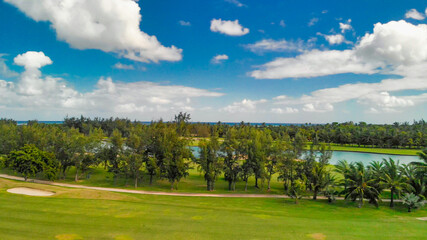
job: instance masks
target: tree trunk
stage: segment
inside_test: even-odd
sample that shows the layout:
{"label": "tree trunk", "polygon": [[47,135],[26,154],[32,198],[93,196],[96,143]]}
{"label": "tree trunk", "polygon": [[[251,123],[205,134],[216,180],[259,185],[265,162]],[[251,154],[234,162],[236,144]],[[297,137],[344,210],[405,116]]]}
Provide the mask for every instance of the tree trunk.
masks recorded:
{"label": "tree trunk", "polygon": [[148,184],[152,185],[153,179],[153,175],[155,174],[150,174],[150,183]]}
{"label": "tree trunk", "polygon": [[171,190],[174,190],[174,186],[172,185],[175,183],[171,182]]}
{"label": "tree trunk", "polygon": [[411,212],[411,207],[408,207],[408,212]]}
{"label": "tree trunk", "polygon": [[211,181],[209,180],[207,180],[207,191],[210,191],[211,189]]}
{"label": "tree trunk", "polygon": [[233,181],[232,186],[232,191],[235,191],[236,189],[235,184],[236,186],[236,181]]}
{"label": "tree trunk", "polygon": [[78,180],[78,167],[76,167],[75,181],[77,182]]}
{"label": "tree trunk", "polygon": [[390,208],[393,208],[394,206],[394,190],[392,187],[391,191],[391,195]]}
{"label": "tree trunk", "polygon": [[230,192],[232,189],[232,181],[230,180],[227,182],[229,183],[228,185],[229,187],[228,188]]}
{"label": "tree trunk", "polygon": [[255,188],[259,188],[258,185],[258,179],[259,178],[255,177],[255,181],[256,179],[255,184]]}
{"label": "tree trunk", "polygon": [[360,198],[359,201],[358,208],[361,208],[363,205],[363,196],[358,197]]}
{"label": "tree trunk", "polygon": [[247,191],[248,181],[248,179],[246,179],[245,182],[245,191]]}
{"label": "tree trunk", "polygon": [[135,188],[137,188],[138,182],[138,177],[135,177]]}
{"label": "tree trunk", "polygon": [[318,191],[316,187],[315,188],[313,192],[313,200],[317,200],[317,197]]}
{"label": "tree trunk", "polygon": [[26,182],[28,178],[25,174],[24,178],[25,182]]}

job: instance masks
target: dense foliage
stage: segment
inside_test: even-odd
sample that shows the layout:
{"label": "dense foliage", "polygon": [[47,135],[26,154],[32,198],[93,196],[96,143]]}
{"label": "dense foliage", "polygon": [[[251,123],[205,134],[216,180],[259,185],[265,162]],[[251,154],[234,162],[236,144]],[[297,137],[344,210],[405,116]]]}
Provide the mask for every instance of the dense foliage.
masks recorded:
{"label": "dense foliage", "polygon": [[[350,163],[343,161],[333,168],[328,164],[331,157],[330,143],[396,147],[404,147],[425,146],[426,126],[424,120],[410,124],[377,125],[345,123],[341,124],[280,126],[264,125],[255,126],[243,123],[235,125],[221,124],[189,123],[190,115],[186,113],[179,113],[173,122],[153,121],[149,125],[126,119],[78,118],[66,118],[63,124],[47,124],[31,121],[24,125],[18,125],[14,120],[0,119],[0,155],[4,166],[21,174],[26,178],[34,176],[42,177],[52,180],[56,178],[65,178],[70,169],[74,169],[76,182],[82,177],[90,178],[91,170],[103,166],[112,176],[116,185],[117,178],[132,179],[136,188],[144,176],[149,177],[150,186],[155,180],[164,179],[170,183],[171,189],[177,189],[181,179],[187,177],[189,169],[195,167],[203,174],[208,191],[215,191],[215,183],[222,175],[228,183],[230,192],[236,190],[236,182],[243,181],[247,190],[250,178],[255,179],[255,188],[270,190],[270,181],[274,175],[283,183],[284,192],[296,202],[303,196],[312,195],[313,200],[317,199],[319,194],[323,194],[332,203],[339,194],[349,200],[357,201],[359,206],[363,206],[365,200],[377,206],[382,192],[386,189],[391,191],[390,207],[394,207],[394,199],[402,194],[415,194],[421,203],[426,196],[427,170],[427,150],[420,152],[419,156],[424,161],[402,166],[392,159],[372,163],[366,167],[361,163]],[[198,142],[198,158],[194,157],[189,145],[194,140]],[[308,152],[306,148],[308,142],[312,143]],[[412,203],[411,209],[419,205]],[[342,176],[337,181],[336,174]],[[407,202],[413,201],[412,195]]]}

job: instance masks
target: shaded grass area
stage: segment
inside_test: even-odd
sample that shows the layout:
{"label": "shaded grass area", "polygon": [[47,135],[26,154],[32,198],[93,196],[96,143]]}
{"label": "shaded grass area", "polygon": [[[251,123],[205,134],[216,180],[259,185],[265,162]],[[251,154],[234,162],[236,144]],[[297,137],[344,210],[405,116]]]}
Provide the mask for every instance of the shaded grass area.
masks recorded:
{"label": "shaded grass area", "polygon": [[[328,204],[324,201],[302,200],[297,206],[289,199],[210,198],[155,196],[102,192],[41,185],[0,179],[0,239],[104,239],[324,239],[396,239],[423,239],[427,234],[426,222],[416,220],[416,217],[422,217],[427,215],[426,209],[409,214],[399,205],[394,211],[382,205],[378,210],[368,205],[358,210],[353,203],[340,201],[335,204]],[[59,193],[53,197],[32,197],[6,193],[7,188],[23,186],[53,191]]]}

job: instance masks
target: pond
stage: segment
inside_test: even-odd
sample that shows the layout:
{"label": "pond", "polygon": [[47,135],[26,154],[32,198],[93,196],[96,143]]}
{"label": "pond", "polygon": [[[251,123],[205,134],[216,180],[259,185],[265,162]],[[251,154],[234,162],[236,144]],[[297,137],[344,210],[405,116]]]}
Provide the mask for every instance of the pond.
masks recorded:
{"label": "pond", "polygon": [[[387,158],[385,159],[391,158],[395,160],[395,161],[399,160],[401,164],[407,164],[411,162],[417,161],[421,161],[420,160],[418,156],[397,155],[383,154],[366,153],[356,152],[334,151],[333,151],[332,157],[329,162],[334,165],[335,164],[340,160],[346,160],[349,162],[362,162],[366,165],[371,163],[373,161],[382,161],[383,158]],[[195,157],[199,157],[198,147],[190,147]]]}

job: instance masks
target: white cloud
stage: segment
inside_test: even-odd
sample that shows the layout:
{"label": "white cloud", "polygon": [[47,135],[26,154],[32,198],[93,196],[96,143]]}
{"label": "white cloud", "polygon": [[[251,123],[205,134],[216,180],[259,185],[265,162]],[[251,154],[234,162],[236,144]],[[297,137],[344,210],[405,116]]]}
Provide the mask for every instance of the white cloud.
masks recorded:
{"label": "white cloud", "polygon": [[286,25],[284,21],[285,20],[281,20],[279,24],[281,27],[286,27]]}
{"label": "white cloud", "polygon": [[244,47],[255,53],[261,53],[269,51],[274,52],[302,52],[311,47],[312,45],[311,43],[307,43],[301,40],[294,41],[280,40],[267,39],[263,39],[263,40],[257,42],[253,44],[250,44],[244,45]]}
{"label": "white cloud", "polygon": [[191,23],[188,21],[180,20],[178,23],[182,26],[191,26]]}
{"label": "white cloud", "polygon": [[256,70],[250,73],[251,76],[258,79],[271,79],[290,78],[313,77],[324,76],[334,74],[347,73],[349,72],[371,74],[375,73],[377,66],[362,62],[354,53],[352,50],[347,50],[343,51],[333,50],[325,51],[313,50],[304,53],[294,58],[278,58],[273,61],[266,64],[262,65],[260,70]]}
{"label": "white cloud", "polygon": [[45,56],[43,52],[28,52],[15,57],[15,63],[25,67],[25,71],[21,74],[17,83],[0,80],[0,106],[4,109],[11,109],[15,112],[22,111],[37,111],[37,114],[43,113],[50,114],[54,112],[63,116],[69,113],[83,114],[94,116],[99,115],[108,116],[122,114],[128,114],[125,116],[146,117],[150,118],[158,114],[173,114],[179,111],[187,111],[195,109],[191,105],[192,99],[203,97],[220,97],[224,94],[201,89],[177,85],[163,85],[156,83],[143,81],[127,83],[121,82],[115,82],[110,78],[100,78],[94,90],[85,93],[79,92],[68,85],[66,81],[60,78],[54,78],[49,76],[43,77],[40,70],[42,66],[53,63],[49,57]]}
{"label": "white cloud", "polygon": [[246,5],[237,0],[224,0],[227,2],[233,4],[238,7],[245,7]]}
{"label": "white cloud", "polygon": [[328,112],[333,111],[334,108],[332,104],[328,103],[322,103],[317,102],[313,103],[309,103],[304,105],[303,107],[303,111],[308,112]]}
{"label": "white cloud", "polygon": [[405,15],[405,18],[409,18],[417,20],[421,20],[425,19],[425,16],[421,13],[416,10],[417,9],[411,9],[407,11]]}
{"label": "white cloud", "polygon": [[112,67],[116,69],[129,70],[133,70],[136,68],[132,65],[130,65],[119,63],[117,63]]}
{"label": "white cloud", "polygon": [[240,25],[238,20],[232,21],[223,20],[219,19],[212,19],[211,22],[210,30],[213,32],[218,32],[231,36],[241,36],[245,35],[249,33],[249,29],[245,28],[241,25]]}
{"label": "white cloud", "polygon": [[344,42],[345,42],[345,38],[342,34],[326,35],[318,33],[318,35],[320,35],[324,37],[329,43],[331,45],[338,45]]}
{"label": "white cloud", "polygon": [[284,95],[279,95],[281,96],[277,96],[272,99],[274,100],[283,100],[288,98],[288,96]]}
{"label": "white cloud", "polygon": [[310,21],[308,22],[308,26],[310,26],[310,27],[315,25],[319,20],[318,18],[314,18],[310,19]]}
{"label": "white cloud", "polygon": [[344,73],[369,74],[380,72],[388,73],[391,71],[405,72],[408,67],[414,67],[414,65],[427,62],[427,25],[423,24],[415,25],[402,20],[400,21],[394,21],[384,24],[378,23],[374,25],[373,33],[368,33],[351,49],[339,51],[335,50],[327,50],[323,51],[317,50],[307,51],[293,58],[278,58],[271,62],[262,65],[259,70],[252,71],[251,76],[256,78],[277,79],[295,77],[313,77]]}
{"label": "white cloud", "polygon": [[14,63],[21,66],[24,66],[26,70],[35,68],[36,69],[43,67],[43,66],[52,64],[52,60],[48,57],[42,52],[29,51],[27,52],[19,55],[14,58]]}
{"label": "white cloud", "polygon": [[366,104],[370,106],[376,106],[383,109],[400,108],[414,106],[414,101],[407,97],[400,97],[392,96],[387,92],[380,92],[378,93],[372,93],[362,97],[359,100],[360,103],[362,103]]}
{"label": "white cloud", "polygon": [[134,0],[104,0],[100,1],[84,0],[69,0],[65,1],[51,0],[40,0],[36,1],[18,0],[4,0],[17,7],[29,17],[36,21],[47,21],[51,23],[51,27],[55,30],[58,39],[67,42],[71,47],[79,49],[98,49],[107,52],[113,52],[131,60],[146,62],[157,62],[162,60],[169,61],[179,61],[182,57],[181,52],[183,51],[174,46],[168,47],[162,46],[155,36],[151,36],[146,33],[141,31],[139,27],[141,22],[140,7]]}
{"label": "white cloud", "polygon": [[341,23],[340,21],[339,25],[341,30],[341,33],[345,33],[347,31],[352,30],[351,21],[353,20],[349,19],[348,18],[347,23]]}
{"label": "white cloud", "polygon": [[299,111],[298,109],[290,107],[285,107],[287,108],[272,108],[271,111],[272,113],[281,114],[294,113],[298,113]]}
{"label": "white cloud", "polygon": [[4,54],[0,54],[0,76],[7,77],[15,77],[19,75],[18,73],[10,69],[6,64],[6,59],[5,59],[2,57],[6,55]]}
{"label": "white cloud", "polygon": [[232,104],[225,107],[220,110],[221,111],[232,113],[240,113],[255,112],[257,108],[257,105],[264,103],[268,102],[267,101],[266,99],[255,100],[245,99],[244,99],[240,102],[235,102]]}
{"label": "white cloud", "polygon": [[219,54],[212,58],[211,62],[214,64],[218,64],[223,62],[224,61],[229,59],[229,57],[225,54]]}

